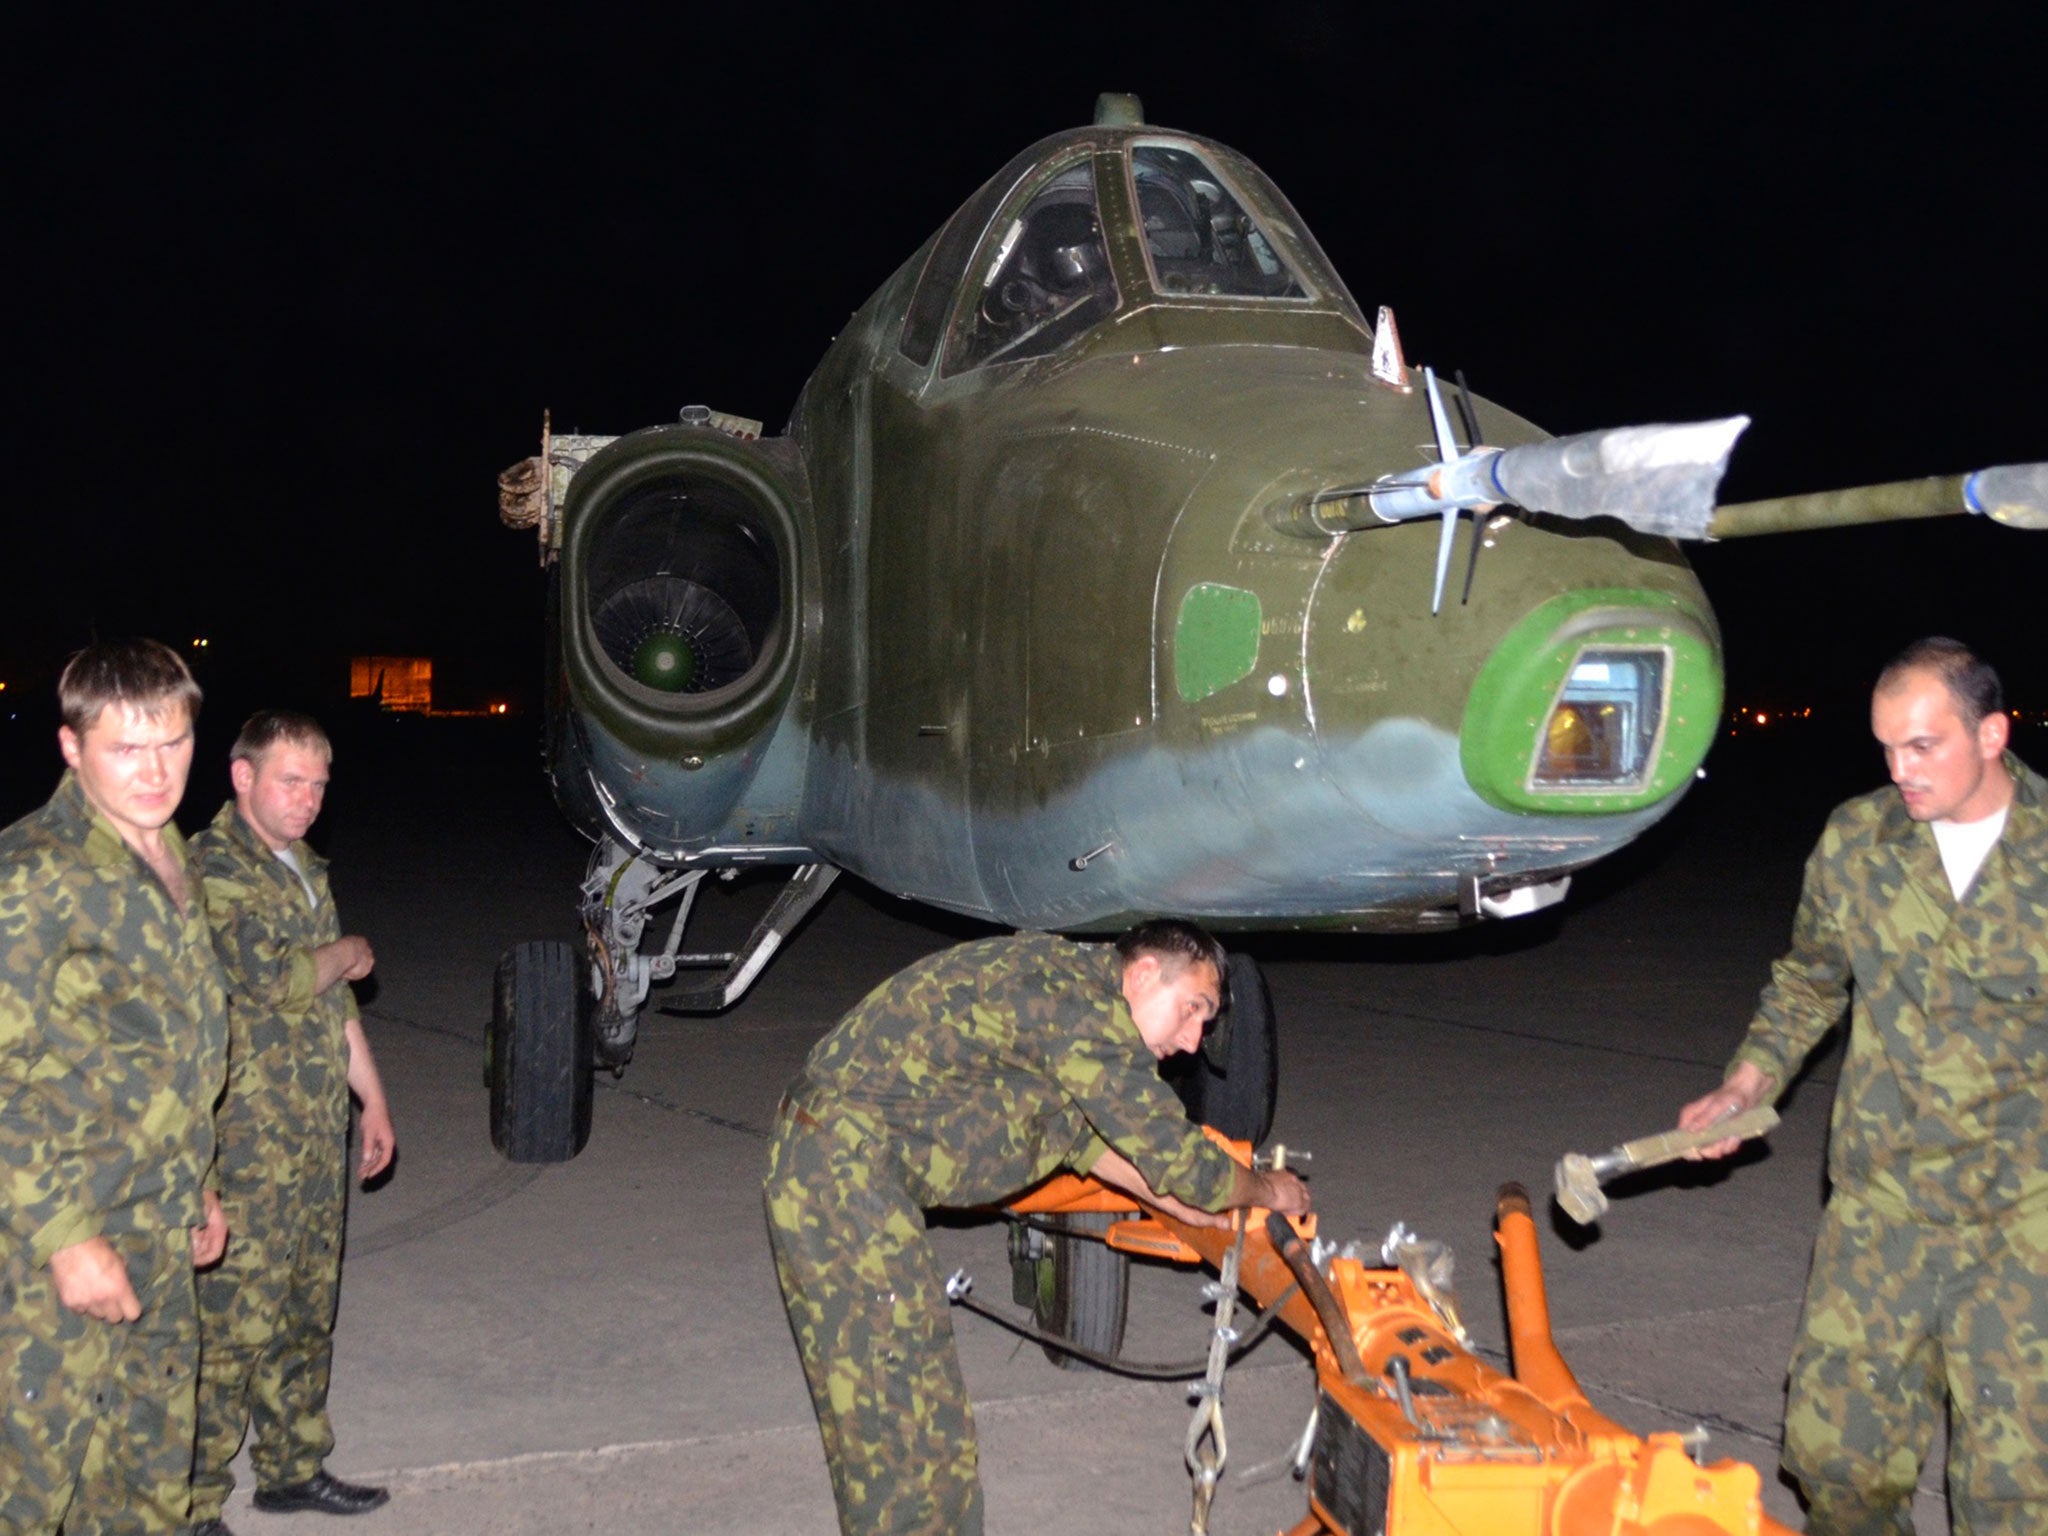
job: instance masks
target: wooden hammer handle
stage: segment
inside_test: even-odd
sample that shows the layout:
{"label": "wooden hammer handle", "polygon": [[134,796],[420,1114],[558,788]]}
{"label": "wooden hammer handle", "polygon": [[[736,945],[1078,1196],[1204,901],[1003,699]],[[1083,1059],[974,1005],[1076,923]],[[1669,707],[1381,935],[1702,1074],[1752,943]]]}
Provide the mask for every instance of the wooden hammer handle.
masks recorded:
{"label": "wooden hammer handle", "polygon": [[1672,1160],[1688,1152],[1732,1138],[1742,1140],[1766,1133],[1778,1124],[1779,1116],[1772,1106],[1762,1105],[1697,1130],[1672,1130],[1626,1142],[1611,1154],[1616,1172],[1629,1168],[1647,1168]]}

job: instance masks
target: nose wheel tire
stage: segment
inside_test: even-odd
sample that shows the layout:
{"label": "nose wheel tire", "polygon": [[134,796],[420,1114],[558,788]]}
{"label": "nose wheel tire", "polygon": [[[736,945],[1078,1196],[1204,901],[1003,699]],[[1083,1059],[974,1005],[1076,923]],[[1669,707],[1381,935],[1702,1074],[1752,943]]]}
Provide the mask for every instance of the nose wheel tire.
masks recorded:
{"label": "nose wheel tire", "polygon": [[[1261,967],[1249,954],[1229,954],[1226,983],[1230,1003],[1200,1050],[1167,1059],[1160,1073],[1181,1098],[1190,1118],[1230,1137],[1259,1145],[1271,1131],[1277,1096],[1276,1030],[1270,995]],[[1058,1218],[1058,1229],[1047,1233],[1038,1266],[1034,1315],[1041,1328],[1101,1354],[1115,1355],[1121,1347],[1127,1311],[1129,1258],[1090,1234],[1102,1234],[1116,1217],[1105,1214],[1077,1214]],[[1047,1346],[1047,1357],[1065,1369],[1092,1369],[1086,1362]]]}
{"label": "nose wheel tire", "polygon": [[[1057,1218],[1060,1229],[1046,1234],[1044,1259],[1040,1263],[1034,1316],[1040,1327],[1097,1353],[1114,1356],[1121,1347],[1127,1312],[1129,1258],[1098,1239],[1118,1217],[1107,1214],[1085,1213]],[[1096,1369],[1087,1362],[1046,1345],[1045,1354],[1055,1365],[1072,1370]]]}
{"label": "nose wheel tire", "polygon": [[1268,986],[1259,963],[1249,954],[1230,953],[1226,979],[1228,1005],[1199,1050],[1167,1059],[1160,1072],[1180,1097],[1191,1119],[1211,1127],[1228,1137],[1260,1146],[1271,1131],[1277,1096],[1277,1046],[1275,1020]]}
{"label": "nose wheel tire", "polygon": [[525,1163],[565,1163],[583,1150],[590,1133],[594,1085],[592,1005],[583,981],[587,963],[577,947],[561,942],[528,942],[507,951],[497,967],[486,1063],[492,1144],[510,1161]]}

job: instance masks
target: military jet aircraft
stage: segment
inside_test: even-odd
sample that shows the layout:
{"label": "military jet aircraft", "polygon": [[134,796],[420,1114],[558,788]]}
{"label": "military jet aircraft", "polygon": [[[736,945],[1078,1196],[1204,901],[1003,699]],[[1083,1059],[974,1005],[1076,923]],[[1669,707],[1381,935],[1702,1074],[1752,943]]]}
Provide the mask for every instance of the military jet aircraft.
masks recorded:
{"label": "military jet aircraft", "polygon": [[[625,437],[554,436],[500,482],[506,520],[537,528],[550,591],[546,766],[562,809],[595,845],[580,903],[589,945],[521,944],[501,964],[490,1044],[494,1139],[514,1159],[563,1160],[585,1144],[592,1066],[623,1067],[655,984],[671,1010],[715,1010],[736,1001],[842,869],[900,896],[1001,924],[1097,934],[1164,912],[1227,929],[1418,930],[1534,911],[1562,897],[1572,871],[1625,845],[1669,811],[1694,778],[1722,713],[1722,654],[1713,611],[1673,539],[1969,510],[2040,526],[2040,467],[1738,508],[1712,502],[1742,419],[1552,439],[1520,417],[1407,365],[1390,310],[1368,319],[1279,190],[1223,145],[1145,124],[1134,97],[1103,97],[1092,125],[1043,139],[1003,167],[858,310],[805,385],[784,435],[703,407]],[[1233,962],[1231,1029],[1204,1117],[1254,1140],[1272,1103],[1253,969]],[[787,867],[789,883],[739,952],[693,955],[681,943],[703,877],[758,865]]]}

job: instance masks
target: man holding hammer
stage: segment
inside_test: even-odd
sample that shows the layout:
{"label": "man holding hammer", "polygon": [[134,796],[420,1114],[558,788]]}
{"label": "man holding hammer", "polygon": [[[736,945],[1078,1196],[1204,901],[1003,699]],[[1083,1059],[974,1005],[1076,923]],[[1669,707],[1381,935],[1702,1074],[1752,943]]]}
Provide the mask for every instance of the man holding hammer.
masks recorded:
{"label": "man holding hammer", "polygon": [[[1832,1115],[1829,1198],[1817,1241],[1790,1376],[1783,1461],[1809,1500],[1809,1531],[1837,1536],[1912,1536],[1911,1498],[1947,1398],[1951,1517],[1958,1536],[2048,1532],[2048,782],[2006,751],[2009,726],[1997,673],[1959,642],[1935,637],[1909,646],[1877,680],[1871,728],[1884,749],[1893,785],[1839,806],[1808,862],[1790,952],[1779,960],[1723,1085],[1683,1108],[1680,1126],[1700,1129],[1775,1098],[1850,1003],[1849,1048]],[[1733,1139],[1703,1148],[1701,1156],[1725,1156]]]}

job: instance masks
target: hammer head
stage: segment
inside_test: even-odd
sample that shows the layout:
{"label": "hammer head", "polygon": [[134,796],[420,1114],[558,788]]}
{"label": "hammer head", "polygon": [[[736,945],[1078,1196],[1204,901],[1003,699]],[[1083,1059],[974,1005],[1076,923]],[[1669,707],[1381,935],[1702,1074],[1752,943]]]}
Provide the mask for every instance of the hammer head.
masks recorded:
{"label": "hammer head", "polygon": [[1584,1154],[1568,1153],[1556,1163],[1554,1178],[1556,1198],[1559,1205],[1570,1218],[1582,1225],[1593,1224],[1608,1208],[1609,1202],[1596,1175],[1591,1159]]}

